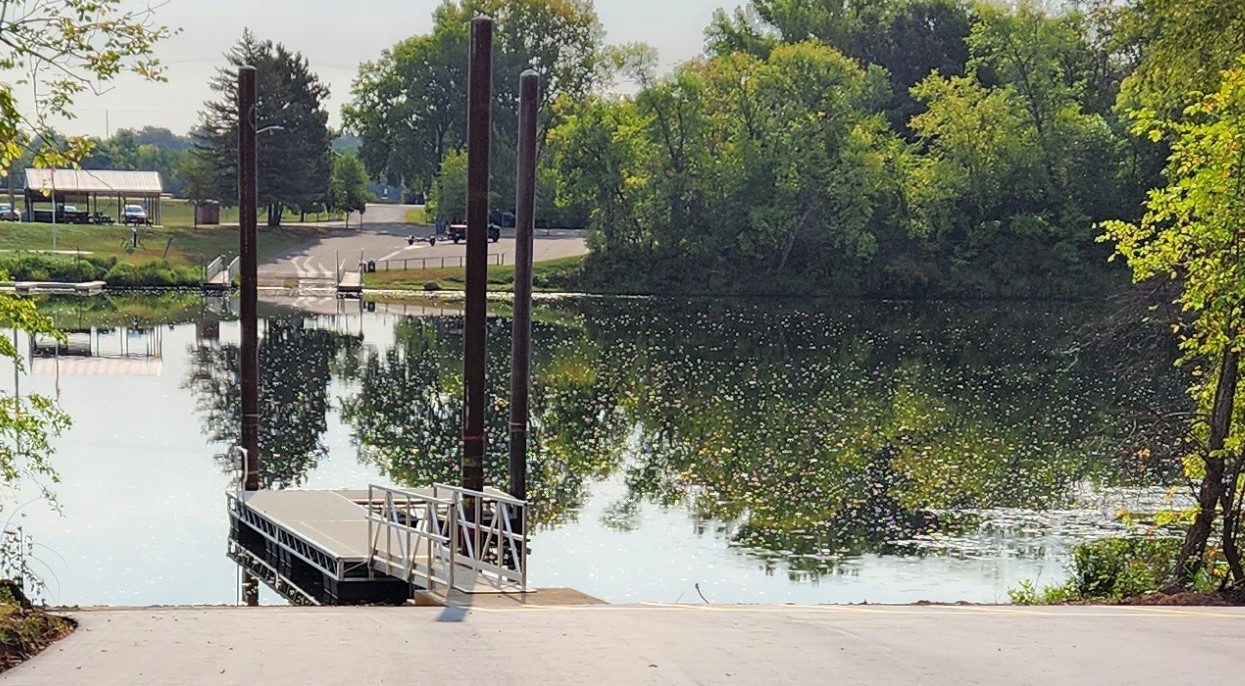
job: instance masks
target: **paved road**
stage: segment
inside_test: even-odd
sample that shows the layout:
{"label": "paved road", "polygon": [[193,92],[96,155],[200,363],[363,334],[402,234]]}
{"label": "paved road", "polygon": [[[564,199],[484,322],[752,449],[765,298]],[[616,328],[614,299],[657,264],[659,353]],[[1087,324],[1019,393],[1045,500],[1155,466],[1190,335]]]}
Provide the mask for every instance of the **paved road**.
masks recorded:
{"label": "paved road", "polygon": [[74,612],[79,630],[35,659],[0,676],[0,684],[15,686],[85,684],[93,686],[272,684],[727,684],[1014,685],[1239,683],[1245,668],[1245,609],[1141,608],[877,607],[590,606],[504,609],[378,608],[141,609]]}
{"label": "paved road", "polygon": [[[335,286],[336,266],[340,261],[347,269],[355,269],[360,261],[390,262],[396,268],[402,259],[408,267],[456,265],[465,254],[465,243],[456,244],[439,240],[434,247],[425,242],[407,243],[412,234],[423,237],[432,236],[432,227],[416,227],[400,223],[409,206],[370,205],[359,229],[357,214],[351,218],[351,227],[285,252],[259,268],[260,283],[264,285],[282,285],[296,278],[303,286]],[[534,259],[540,261],[583,254],[587,251],[581,232],[538,230],[534,243]],[[505,265],[513,263],[516,248],[512,230],[504,230],[500,242],[489,244],[490,260],[501,260]]]}

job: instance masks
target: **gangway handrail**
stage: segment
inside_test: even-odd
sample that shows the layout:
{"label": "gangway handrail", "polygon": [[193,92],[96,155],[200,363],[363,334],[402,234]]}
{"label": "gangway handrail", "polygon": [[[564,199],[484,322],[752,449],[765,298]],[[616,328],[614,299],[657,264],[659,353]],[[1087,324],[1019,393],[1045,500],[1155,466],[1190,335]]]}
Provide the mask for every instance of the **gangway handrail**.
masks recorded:
{"label": "gangway handrail", "polygon": [[[409,582],[417,581],[421,576],[424,589],[434,590],[439,580],[449,589],[454,588],[457,551],[457,534],[456,509],[452,501],[439,499],[417,491],[369,484],[368,495],[368,534],[369,568],[375,571],[377,556],[383,552],[386,570],[391,576],[395,560],[401,560],[401,578]],[[420,542],[424,542],[422,575],[418,565]],[[445,577],[438,579],[438,563]],[[384,550],[379,546],[382,532],[384,536]]]}
{"label": "gangway handrail", "polygon": [[447,494],[454,500],[459,526],[464,532],[463,544],[469,566],[499,590],[514,586],[527,591],[527,502],[490,487],[480,491],[439,483],[432,486],[433,497],[443,498]]}
{"label": "gangway handrail", "polygon": [[206,265],[205,271],[205,281],[209,282],[221,271],[223,264],[224,256],[219,256]]}
{"label": "gangway handrail", "polygon": [[[368,528],[369,568],[413,582],[422,581],[424,588],[431,590],[439,583],[450,589],[471,591],[480,580],[498,590],[527,590],[526,502],[494,489],[478,491],[436,483],[431,488],[415,489],[370,485],[368,492]],[[455,583],[458,571],[471,572],[468,588],[459,588]]]}

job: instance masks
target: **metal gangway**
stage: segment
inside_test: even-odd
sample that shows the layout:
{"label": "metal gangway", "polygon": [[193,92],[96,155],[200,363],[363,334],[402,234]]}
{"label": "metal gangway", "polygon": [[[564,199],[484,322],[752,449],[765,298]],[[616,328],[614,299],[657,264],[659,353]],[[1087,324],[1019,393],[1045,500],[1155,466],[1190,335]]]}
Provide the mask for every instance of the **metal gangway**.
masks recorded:
{"label": "metal gangway", "polygon": [[240,273],[240,258],[236,257],[226,265],[224,256],[220,256],[211,261],[205,268],[205,278],[201,285],[203,289],[215,291],[228,290]]}
{"label": "metal gangway", "polygon": [[294,604],[324,604],[389,603],[406,601],[422,590],[447,597],[452,593],[522,593],[530,591],[527,581],[526,503],[494,489],[475,491],[442,484],[414,489],[372,485],[366,490],[243,490],[241,485],[245,467],[245,452],[238,448],[242,463],[237,482],[226,494],[230,525],[228,556]]}
{"label": "metal gangway", "polygon": [[368,488],[368,540],[369,567],[376,573],[404,580],[425,590],[463,593],[528,591],[527,572],[526,503],[493,488],[477,491],[437,483],[430,488],[406,489],[372,485]]}

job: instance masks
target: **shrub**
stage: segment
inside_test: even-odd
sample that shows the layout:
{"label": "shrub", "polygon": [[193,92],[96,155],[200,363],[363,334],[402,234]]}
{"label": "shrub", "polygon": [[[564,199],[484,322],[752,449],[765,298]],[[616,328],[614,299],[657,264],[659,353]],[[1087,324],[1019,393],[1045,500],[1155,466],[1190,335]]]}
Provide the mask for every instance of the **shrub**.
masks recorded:
{"label": "shrub", "polygon": [[129,263],[117,263],[107,273],[104,279],[110,286],[141,287],[147,286],[152,287],[187,286],[196,285],[199,281],[198,271],[191,268],[173,265],[167,261],[154,261],[137,264]]}
{"label": "shrub", "polygon": [[0,271],[6,272],[11,280],[20,281],[55,281],[72,282],[98,280],[115,264],[115,258],[102,258],[91,256],[19,252],[0,255]]}
{"label": "shrub", "polygon": [[1073,550],[1071,588],[1081,598],[1118,600],[1156,591],[1163,585],[1163,581],[1172,570],[1180,542],[1172,539],[1110,538],[1075,546]]}
{"label": "shrub", "polygon": [[1116,602],[1158,591],[1173,569],[1181,541],[1174,539],[1140,538],[1109,538],[1077,545],[1072,550],[1072,558],[1068,567],[1070,578],[1065,584],[1038,589],[1032,581],[1023,581],[1019,588],[1008,591],[1012,602],[1019,605],[1054,604],[1077,601]]}

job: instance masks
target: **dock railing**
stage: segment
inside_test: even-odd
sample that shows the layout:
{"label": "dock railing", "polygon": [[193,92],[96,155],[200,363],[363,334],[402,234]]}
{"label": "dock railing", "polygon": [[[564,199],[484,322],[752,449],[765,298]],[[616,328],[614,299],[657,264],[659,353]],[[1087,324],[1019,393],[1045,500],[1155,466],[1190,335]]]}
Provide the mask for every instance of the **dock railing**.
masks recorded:
{"label": "dock railing", "polygon": [[371,485],[368,492],[369,510],[368,514],[369,568],[375,571],[379,560],[389,575],[401,578],[410,583],[418,583],[428,590],[435,590],[439,584],[448,590],[454,588],[457,559],[456,533],[458,529],[454,522],[456,509],[452,500],[441,500],[418,491]]}
{"label": "dock railing", "polygon": [[224,267],[223,259],[225,257],[221,256],[210,261],[205,268],[204,281],[209,282],[213,280],[215,276],[221,272]]}
{"label": "dock railing", "polygon": [[434,499],[453,500],[460,539],[458,546],[466,558],[463,563],[477,573],[477,579],[501,591],[512,590],[527,591],[527,541],[526,502],[512,497],[498,490],[489,488],[482,492],[444,484],[436,484],[431,488]]}
{"label": "dock railing", "polygon": [[437,483],[430,488],[406,489],[371,485],[368,495],[369,568],[419,584],[430,591],[441,587],[467,592],[478,590],[481,586],[499,591],[527,591],[526,503],[493,489],[480,492]]}

